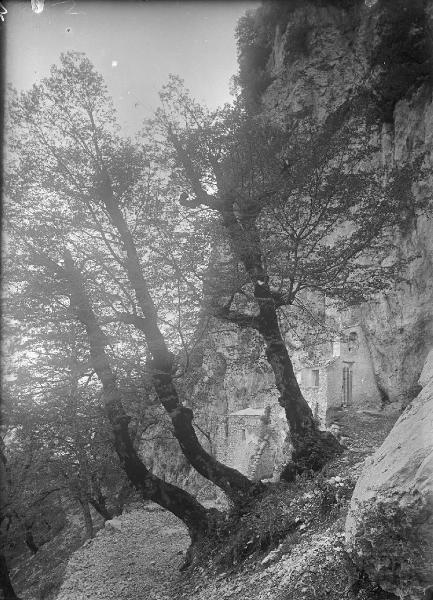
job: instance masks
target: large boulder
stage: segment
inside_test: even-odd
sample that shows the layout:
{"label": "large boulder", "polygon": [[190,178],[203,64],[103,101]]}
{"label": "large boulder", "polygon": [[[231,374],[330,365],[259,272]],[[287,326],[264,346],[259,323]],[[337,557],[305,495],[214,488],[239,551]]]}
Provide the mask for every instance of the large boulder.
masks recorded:
{"label": "large boulder", "polygon": [[383,444],[366,463],[363,472],[356,485],[346,523],[346,545],[358,567],[385,590],[391,592],[402,600],[424,600],[433,598],[433,349],[428,356],[419,381],[424,388],[400,417]]}

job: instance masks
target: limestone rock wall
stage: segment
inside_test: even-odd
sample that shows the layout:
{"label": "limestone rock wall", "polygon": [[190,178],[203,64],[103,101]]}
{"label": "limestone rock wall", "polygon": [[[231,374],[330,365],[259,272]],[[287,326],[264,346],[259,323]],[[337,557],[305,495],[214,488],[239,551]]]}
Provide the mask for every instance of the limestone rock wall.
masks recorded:
{"label": "limestone rock wall", "polygon": [[[211,385],[208,393],[213,394],[214,402],[206,405],[214,415],[212,430],[213,450],[218,459],[248,474],[250,459],[255,450],[260,428],[260,415],[244,417],[233,414],[249,407],[260,409],[270,405],[275,413],[279,407],[278,394],[270,368],[264,356],[263,346],[255,331],[244,331],[215,322],[207,335],[203,365],[204,379],[208,378]],[[223,362],[225,366],[223,375],[219,379],[217,396],[216,387],[212,383],[218,370],[217,361]],[[203,409],[198,406],[196,412],[199,418]],[[203,379],[197,386],[203,386]]]}
{"label": "limestone rock wall", "polygon": [[423,390],[400,417],[383,444],[365,464],[364,470],[355,487],[346,524],[346,543],[356,564],[384,589],[390,591],[402,600],[419,600],[429,598],[433,588],[433,349],[428,357],[420,379]]}
{"label": "limestone rock wall", "polygon": [[291,14],[287,26],[283,31],[277,25],[272,51],[267,67],[273,80],[261,99],[266,110],[274,111],[276,116],[284,112],[296,115],[301,113],[310,108],[319,119],[323,119],[347,97],[356,83],[366,76],[366,47],[371,37],[371,29],[368,10],[357,7],[350,11],[342,10],[333,6],[307,2]]}
{"label": "limestone rock wall", "polygon": [[[413,222],[408,224],[408,230],[395,240],[404,256],[413,258],[405,274],[407,281],[399,285],[390,293],[361,307],[361,320],[370,348],[373,359],[378,382],[390,401],[401,401],[404,405],[417,393],[417,381],[426,355],[433,342],[433,221],[430,215],[421,215]],[[401,102],[396,106],[394,132],[391,141],[391,153],[388,159],[397,164],[411,160],[420,152],[427,150],[431,156],[433,148],[433,104],[430,98],[421,91],[409,100]],[[431,188],[419,186],[415,192],[431,198]]]}
{"label": "limestone rock wall", "polygon": [[[305,2],[292,12],[285,27],[276,26],[273,45],[267,68],[272,80],[262,97],[263,107],[277,119],[300,114],[308,108],[321,120],[347,99],[356,85],[368,80],[368,61],[372,46],[377,42],[375,24],[378,16],[371,8],[374,2],[355,2],[350,10],[339,8],[333,4]],[[396,246],[403,256],[412,259],[405,274],[406,281],[387,294],[383,295],[360,307],[358,318],[363,330],[372,356],[374,369],[383,402],[400,402],[405,406],[417,393],[417,381],[428,350],[433,343],[433,219],[424,215],[408,221],[406,230],[396,234]],[[422,85],[395,104],[391,123],[385,123],[380,134],[382,153],[373,159],[395,165],[410,163],[425,150],[431,158],[433,147],[433,104],[430,92]],[[432,180],[417,186],[416,194],[432,199]],[[433,14],[433,2],[428,1],[427,14]]]}

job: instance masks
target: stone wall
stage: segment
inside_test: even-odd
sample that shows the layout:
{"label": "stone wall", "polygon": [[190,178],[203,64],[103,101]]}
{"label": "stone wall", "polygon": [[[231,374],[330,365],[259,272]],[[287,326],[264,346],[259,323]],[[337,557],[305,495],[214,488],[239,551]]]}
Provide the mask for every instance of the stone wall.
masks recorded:
{"label": "stone wall", "polygon": [[377,385],[371,354],[362,327],[358,325],[354,325],[344,330],[344,334],[345,343],[341,343],[341,349],[340,358],[343,363],[352,363],[352,405],[360,407],[376,407],[380,406],[381,400],[381,395]]}
{"label": "stone wall", "polygon": [[259,440],[260,420],[263,413],[259,414],[246,416],[231,416],[229,419],[229,436],[227,441],[226,454],[226,463],[246,474],[248,474],[250,460],[257,446]]}
{"label": "stone wall", "polygon": [[217,436],[217,458],[222,461],[254,479],[269,479],[273,477],[276,471],[282,467],[287,458],[285,451],[288,429],[283,409],[278,404],[268,405],[269,419],[265,419],[266,408],[251,408],[238,411],[228,416],[227,435],[221,428]]}
{"label": "stone wall", "polygon": [[[301,375],[299,379],[299,384],[302,392],[306,400],[310,406],[314,415],[324,427],[326,420],[326,414],[328,399],[328,366],[313,366],[311,367],[304,367],[301,371]],[[317,377],[318,381],[314,381]]]}
{"label": "stone wall", "polygon": [[[342,372],[341,361],[338,360],[331,363],[328,368],[327,373],[327,395],[326,410],[335,407],[339,408],[342,404]],[[325,423],[326,421],[326,412],[325,414]]]}

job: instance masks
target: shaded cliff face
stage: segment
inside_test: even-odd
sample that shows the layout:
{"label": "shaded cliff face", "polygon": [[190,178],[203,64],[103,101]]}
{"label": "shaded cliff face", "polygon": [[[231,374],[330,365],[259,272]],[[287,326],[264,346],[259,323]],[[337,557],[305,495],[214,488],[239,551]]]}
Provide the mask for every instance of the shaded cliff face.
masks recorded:
{"label": "shaded cliff face", "polygon": [[[429,48],[427,25],[433,12],[433,2],[396,3],[392,5],[385,0],[374,3],[354,2],[345,4],[336,2],[289,3],[291,10],[284,9],[278,20],[275,11],[271,13],[262,12],[260,26],[249,21],[264,47],[268,39],[266,66],[262,75],[261,109],[271,113],[277,121],[311,112],[320,122],[352,96],[361,85],[371,105],[382,152],[371,159],[390,166],[411,163],[423,152],[431,153],[433,140],[433,107],[430,90],[431,64],[426,59]],[[417,380],[428,351],[433,345],[433,222],[425,214],[408,219],[405,231],[396,231],[396,251],[411,261],[405,273],[406,282],[398,285],[387,294],[376,297],[356,311],[370,349],[377,381],[382,393],[383,402],[407,402],[417,394]],[[431,199],[431,180],[416,185],[415,194]]]}
{"label": "shaded cliff face", "polygon": [[346,537],[347,547],[355,563],[384,589],[390,591],[402,600],[418,600],[429,598],[433,583],[433,384],[433,350],[428,355],[420,380],[422,391],[401,416],[380,448],[367,461],[354,490],[346,523]]}
{"label": "shaded cliff face", "polygon": [[310,111],[321,121],[342,103],[349,95],[355,84],[364,78],[367,69],[365,46],[367,39],[372,37],[370,28],[360,20],[360,10],[358,6],[348,11],[339,9],[333,6],[316,6],[311,3],[292,12],[288,23],[284,30],[277,25],[271,55],[267,64],[273,81],[262,96],[263,108],[277,117],[283,113],[283,117],[301,115],[306,111]]}
{"label": "shaded cliff face", "polygon": [[[427,354],[433,345],[433,220],[426,215],[422,215],[408,225],[408,230],[395,239],[403,255],[414,258],[409,265],[405,274],[408,282],[399,285],[390,293],[361,307],[361,320],[368,339],[379,384],[389,397],[389,401],[401,401],[405,403],[417,394],[417,381]],[[397,164],[413,160],[423,149],[431,153],[433,138],[433,105],[430,98],[421,90],[408,100],[400,101],[394,109],[394,134],[390,139],[384,140],[391,148],[386,160],[392,160]],[[416,193],[431,197],[431,186],[417,186]]]}

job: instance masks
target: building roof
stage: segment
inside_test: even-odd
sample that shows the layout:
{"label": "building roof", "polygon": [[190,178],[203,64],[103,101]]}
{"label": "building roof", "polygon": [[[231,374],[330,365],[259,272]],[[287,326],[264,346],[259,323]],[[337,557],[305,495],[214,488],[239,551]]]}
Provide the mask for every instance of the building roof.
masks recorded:
{"label": "building roof", "polygon": [[265,412],[265,408],[257,408],[249,407],[232,413],[231,412],[229,416],[263,416]]}
{"label": "building roof", "polygon": [[335,357],[332,357],[327,359],[323,359],[323,360],[317,363],[309,364],[305,364],[296,372],[300,372],[303,368],[311,369],[322,369],[327,367],[337,362],[342,358],[338,356]]}

